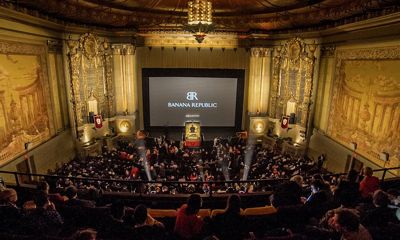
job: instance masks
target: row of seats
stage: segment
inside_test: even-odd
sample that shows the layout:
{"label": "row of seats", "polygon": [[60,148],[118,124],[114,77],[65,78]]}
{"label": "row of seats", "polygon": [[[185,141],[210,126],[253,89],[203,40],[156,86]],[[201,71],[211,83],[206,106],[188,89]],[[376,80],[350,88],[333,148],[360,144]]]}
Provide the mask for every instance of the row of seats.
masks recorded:
{"label": "row of seats", "polygon": [[[241,209],[241,214],[245,216],[256,216],[267,215],[276,213],[276,209],[272,206],[265,206],[263,207],[257,207],[251,208]],[[155,218],[172,217],[176,217],[177,215],[177,211],[179,210],[163,209],[153,209],[149,208],[148,213]],[[210,217],[214,217],[219,214],[225,213],[225,209],[200,209],[198,214],[201,218]]]}

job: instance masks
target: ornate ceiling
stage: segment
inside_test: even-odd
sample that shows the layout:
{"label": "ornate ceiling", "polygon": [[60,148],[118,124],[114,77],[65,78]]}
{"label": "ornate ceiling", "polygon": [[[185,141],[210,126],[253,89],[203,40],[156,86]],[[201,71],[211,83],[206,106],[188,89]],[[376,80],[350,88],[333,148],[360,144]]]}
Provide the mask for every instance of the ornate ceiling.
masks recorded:
{"label": "ornate ceiling", "polygon": [[[216,25],[216,31],[235,32],[243,34],[256,33],[296,31],[300,29],[311,30],[330,28],[347,23],[354,22],[400,11],[400,5],[398,0],[212,0],[214,11],[213,21]],[[37,16],[56,21],[61,21],[66,24],[87,25],[109,28],[118,28],[135,29],[141,32],[160,30],[166,31],[171,30],[181,30],[183,25],[187,23],[187,0],[62,0],[0,0],[0,5],[28,13]]]}

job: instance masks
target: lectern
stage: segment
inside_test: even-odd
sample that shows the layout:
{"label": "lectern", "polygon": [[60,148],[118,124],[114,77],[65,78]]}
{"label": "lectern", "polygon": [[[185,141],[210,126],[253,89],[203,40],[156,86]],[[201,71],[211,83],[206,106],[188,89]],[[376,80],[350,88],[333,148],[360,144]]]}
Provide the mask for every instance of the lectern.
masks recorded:
{"label": "lectern", "polygon": [[189,121],[185,122],[185,147],[193,147],[193,148],[202,146],[201,145],[201,131],[200,122],[194,121]]}

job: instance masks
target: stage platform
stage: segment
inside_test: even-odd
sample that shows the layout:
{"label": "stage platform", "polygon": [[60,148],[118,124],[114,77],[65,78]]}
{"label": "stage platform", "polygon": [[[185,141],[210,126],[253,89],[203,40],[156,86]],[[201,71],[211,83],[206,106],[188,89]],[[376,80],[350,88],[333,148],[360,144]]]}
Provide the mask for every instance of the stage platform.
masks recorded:
{"label": "stage platform", "polygon": [[[233,128],[202,127],[201,131],[203,135],[204,141],[208,141],[212,140],[216,137],[228,138],[231,137],[235,136],[237,131]],[[173,127],[175,128],[170,127],[170,128],[157,129],[153,129],[145,130],[149,133],[149,137],[158,137],[164,135],[168,135],[167,138],[178,141],[182,140],[182,137],[184,133],[184,127],[180,128]]]}

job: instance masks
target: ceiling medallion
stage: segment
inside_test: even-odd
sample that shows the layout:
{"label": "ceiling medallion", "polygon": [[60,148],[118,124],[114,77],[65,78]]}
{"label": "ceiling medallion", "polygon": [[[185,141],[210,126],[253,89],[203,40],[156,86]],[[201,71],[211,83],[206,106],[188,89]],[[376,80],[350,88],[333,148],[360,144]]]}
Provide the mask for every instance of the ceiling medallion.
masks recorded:
{"label": "ceiling medallion", "polygon": [[201,43],[204,39],[207,33],[214,30],[214,26],[212,22],[212,5],[211,1],[205,0],[194,0],[192,1],[188,1],[188,24],[183,28],[187,31],[191,32],[195,38],[198,43]]}

